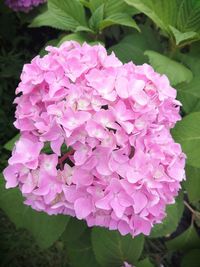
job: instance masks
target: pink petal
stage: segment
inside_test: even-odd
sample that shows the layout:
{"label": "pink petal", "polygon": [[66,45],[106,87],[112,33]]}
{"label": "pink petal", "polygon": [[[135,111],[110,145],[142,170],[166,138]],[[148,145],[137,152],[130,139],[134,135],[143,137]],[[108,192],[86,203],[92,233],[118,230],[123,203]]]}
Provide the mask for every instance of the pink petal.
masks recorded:
{"label": "pink petal", "polygon": [[80,198],[75,201],[74,206],[75,212],[78,219],[83,219],[87,217],[92,211],[92,204],[90,199],[82,198]]}
{"label": "pink petal", "polygon": [[17,174],[17,170],[16,166],[9,165],[9,166],[4,169],[3,174],[5,178],[6,182],[6,187],[7,189],[10,188],[16,187],[18,184]]}
{"label": "pink petal", "polygon": [[131,197],[133,197],[134,203],[134,210],[136,214],[142,211],[146,206],[148,202],[148,200],[146,196],[142,193],[141,192],[137,192]]}

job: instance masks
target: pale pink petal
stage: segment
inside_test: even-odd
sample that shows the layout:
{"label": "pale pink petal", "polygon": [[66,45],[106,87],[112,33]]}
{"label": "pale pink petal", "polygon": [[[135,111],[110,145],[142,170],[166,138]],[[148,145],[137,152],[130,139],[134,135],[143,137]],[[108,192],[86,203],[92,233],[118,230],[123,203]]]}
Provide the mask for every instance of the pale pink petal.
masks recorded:
{"label": "pale pink petal", "polygon": [[83,219],[87,217],[92,211],[92,204],[90,199],[82,198],[80,198],[75,201],[74,206],[75,212],[78,219]]}

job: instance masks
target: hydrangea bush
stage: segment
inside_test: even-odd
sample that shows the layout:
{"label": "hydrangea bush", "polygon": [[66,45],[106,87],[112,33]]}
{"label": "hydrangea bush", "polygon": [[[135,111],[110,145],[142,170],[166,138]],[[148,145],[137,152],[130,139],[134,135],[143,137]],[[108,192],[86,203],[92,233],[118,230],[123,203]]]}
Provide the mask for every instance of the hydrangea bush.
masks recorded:
{"label": "hydrangea bush", "polygon": [[38,56],[33,59],[31,63],[24,66],[19,85],[16,91],[18,95],[14,101],[17,105],[15,127],[20,130],[21,136],[15,147],[9,160],[9,165],[4,171],[4,176],[6,180],[6,188],[19,187],[25,199],[25,203],[38,211],[44,211],[49,214],[65,214],[86,220],[88,226],[99,226],[106,227],[112,230],[118,229],[122,235],[130,234],[135,236],[141,233],[149,235],[153,225],[161,222],[165,216],[166,205],[174,203],[174,199],[180,188],[180,183],[184,178],[185,157],[179,144],[174,141],[170,133],[176,122],[181,119],[179,114],[180,102],[176,100],[176,90],[170,86],[168,78],[155,72],[151,66],[147,64],[137,66],[132,61],[124,65],[114,54],[108,55],[104,47],[100,45],[89,46],[86,42],[82,46],[76,42],[65,42],[59,48],[50,46],[45,49],[49,52],[42,58]]}
{"label": "hydrangea bush", "polygon": [[12,9],[15,11],[19,11],[27,13],[28,12],[39,5],[47,1],[45,0],[5,0],[6,5],[7,5]]}

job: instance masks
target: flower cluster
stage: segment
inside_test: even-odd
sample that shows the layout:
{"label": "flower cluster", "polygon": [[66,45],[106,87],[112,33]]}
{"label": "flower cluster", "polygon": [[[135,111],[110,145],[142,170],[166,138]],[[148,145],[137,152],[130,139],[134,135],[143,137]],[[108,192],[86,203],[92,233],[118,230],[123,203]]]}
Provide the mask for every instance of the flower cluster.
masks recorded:
{"label": "flower cluster", "polygon": [[25,199],[25,204],[30,205],[34,209],[52,214],[65,214],[86,220],[89,226],[96,225],[119,230],[122,235],[130,233],[134,236],[142,233],[149,234],[153,224],[160,223],[165,216],[166,205],[173,203],[184,175],[185,156],[182,152],[180,145],[174,142],[169,131],[180,118],[179,112],[180,104],[175,98],[177,93],[170,85],[166,76],[158,74],[147,64],[136,66],[131,62],[123,65],[114,54],[108,55],[104,47],[100,45],[91,46],[86,43],[82,45],[72,41],[63,43],[59,48],[49,46],[45,49],[50,52],[42,58],[38,56],[33,59],[31,63],[24,66],[20,83],[16,91],[20,95],[14,100],[17,105],[15,127],[20,130],[21,136],[15,147],[9,160],[9,165],[4,171],[7,188],[19,187]]}
{"label": "flower cluster", "polygon": [[29,12],[30,10],[42,3],[46,2],[46,0],[5,0],[6,5],[7,5],[12,9],[15,11]]}

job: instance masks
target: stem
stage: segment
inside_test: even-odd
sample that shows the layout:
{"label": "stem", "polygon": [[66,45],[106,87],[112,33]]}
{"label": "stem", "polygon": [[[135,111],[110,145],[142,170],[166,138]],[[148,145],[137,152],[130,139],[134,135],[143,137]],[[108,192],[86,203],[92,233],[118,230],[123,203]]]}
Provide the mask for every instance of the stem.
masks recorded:
{"label": "stem", "polygon": [[185,206],[191,211],[192,215],[191,224],[193,224],[195,219],[196,219],[196,222],[200,221],[200,212],[195,210],[185,201],[184,202]]}
{"label": "stem", "polygon": [[63,166],[64,168],[63,163],[70,155],[71,155],[75,152],[74,151],[73,149],[69,151],[62,156],[58,161],[59,165],[60,165],[60,169],[63,170]]}
{"label": "stem", "polygon": [[191,224],[192,226],[194,224],[195,218],[195,213],[192,213]]}
{"label": "stem", "polygon": [[169,56],[171,58],[173,58],[177,50],[177,48],[174,44],[172,40],[171,42]]}
{"label": "stem", "polygon": [[191,212],[191,213],[195,214],[197,212],[185,201],[184,200],[184,204]]}

